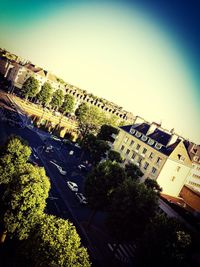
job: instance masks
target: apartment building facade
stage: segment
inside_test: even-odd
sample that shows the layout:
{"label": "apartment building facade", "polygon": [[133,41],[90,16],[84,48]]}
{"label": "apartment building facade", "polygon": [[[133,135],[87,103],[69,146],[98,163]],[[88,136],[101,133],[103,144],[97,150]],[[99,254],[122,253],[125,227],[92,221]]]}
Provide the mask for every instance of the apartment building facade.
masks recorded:
{"label": "apartment building facade", "polygon": [[197,145],[191,142],[185,141],[185,144],[192,163],[192,167],[190,171],[189,175],[187,179],[186,184],[187,185],[194,190],[200,193],[200,145]]}
{"label": "apartment building facade", "polygon": [[123,126],[119,128],[119,133],[113,145],[113,149],[119,152],[124,159],[124,163],[134,163],[139,167],[144,174],[141,180],[143,181],[147,178],[156,180],[161,187],[164,193],[172,196],[177,197],[185,183],[190,171],[192,164],[183,141],[184,141],[181,137],[172,132],[166,132],[159,124],[155,123],[150,124],[146,122],[137,123],[137,118],[134,125]]}
{"label": "apartment building facade", "polygon": [[47,71],[42,69],[42,68],[30,63],[24,64],[12,60],[0,58],[0,73],[2,73],[5,78],[11,81],[13,88],[21,89],[24,83],[30,76],[34,76],[39,82],[40,87],[46,82],[50,83],[53,89],[54,90],[61,89],[64,94],[69,94],[75,97],[76,103],[76,108],[83,102],[96,106],[110,116],[113,115],[119,118],[119,121],[125,121],[128,123],[132,123],[135,118],[131,112],[126,111],[121,107],[105,99],[100,98],[96,97],[91,94],[88,94],[86,90],[83,90],[75,86],[64,83],[59,81],[55,75]]}

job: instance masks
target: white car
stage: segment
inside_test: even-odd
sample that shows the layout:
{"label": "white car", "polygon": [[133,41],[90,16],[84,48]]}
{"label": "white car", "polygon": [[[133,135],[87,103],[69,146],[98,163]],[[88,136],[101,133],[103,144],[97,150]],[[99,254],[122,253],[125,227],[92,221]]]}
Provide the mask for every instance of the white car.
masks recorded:
{"label": "white car", "polygon": [[54,164],[62,175],[66,175],[67,173],[63,168],[53,161],[49,161],[53,164]]}
{"label": "white car", "polygon": [[76,196],[78,200],[80,203],[81,204],[87,204],[87,201],[85,197],[82,193],[76,193]]}
{"label": "white car", "polygon": [[56,166],[61,174],[64,175],[68,174],[67,173],[64,169],[63,170],[61,166]]}
{"label": "white car", "polygon": [[67,181],[67,184],[70,189],[75,192],[78,192],[78,185],[75,183],[71,181]]}
{"label": "white car", "polygon": [[83,171],[87,171],[87,169],[85,165],[81,164],[77,166],[79,167],[78,168]]}
{"label": "white car", "polygon": [[77,143],[76,142],[74,146],[78,148],[81,148],[79,144]]}

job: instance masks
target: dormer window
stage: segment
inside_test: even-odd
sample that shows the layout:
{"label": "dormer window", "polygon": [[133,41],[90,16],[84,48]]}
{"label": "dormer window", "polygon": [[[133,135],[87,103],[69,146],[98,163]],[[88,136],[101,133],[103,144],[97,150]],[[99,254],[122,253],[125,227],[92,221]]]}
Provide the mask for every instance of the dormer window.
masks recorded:
{"label": "dormer window", "polygon": [[155,146],[156,149],[160,150],[162,147],[162,145],[158,143],[156,143]]}
{"label": "dormer window", "polygon": [[150,139],[149,138],[148,143],[149,145],[153,145],[154,144],[154,140]]}
{"label": "dormer window", "polygon": [[136,134],[136,137],[140,137],[141,135],[141,133],[140,132],[136,132],[135,136]]}
{"label": "dormer window", "polygon": [[131,128],[130,131],[131,134],[134,134],[135,133],[135,129]]}
{"label": "dormer window", "polygon": [[148,138],[146,137],[148,136],[142,135],[141,140],[143,141],[147,141]]}

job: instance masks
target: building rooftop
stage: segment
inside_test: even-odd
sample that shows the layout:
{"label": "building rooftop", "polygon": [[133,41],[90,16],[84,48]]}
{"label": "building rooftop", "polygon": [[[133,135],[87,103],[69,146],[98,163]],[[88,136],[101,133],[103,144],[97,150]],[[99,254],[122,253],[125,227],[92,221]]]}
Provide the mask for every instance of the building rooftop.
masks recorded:
{"label": "building rooftop", "polygon": [[152,139],[165,146],[167,145],[171,138],[171,135],[157,128],[156,128],[154,132],[148,135],[148,137],[150,137]]}
{"label": "building rooftop", "polygon": [[[158,128],[154,128],[156,129],[151,133],[149,135],[147,134],[151,124],[146,123],[143,123],[132,125],[121,126],[120,129],[121,129],[138,139],[143,142],[164,154],[168,156],[169,156],[180,142],[182,140],[179,138],[176,139],[172,144],[168,145],[169,141],[171,140],[172,134],[166,133],[165,131]],[[135,136],[135,132],[131,133],[131,129],[137,130],[139,132],[146,136],[147,137],[146,141],[145,139],[141,139],[141,135],[139,138],[136,134]],[[159,148],[155,147],[155,142],[159,144]],[[149,141],[149,139],[151,139],[154,141],[152,145]]]}

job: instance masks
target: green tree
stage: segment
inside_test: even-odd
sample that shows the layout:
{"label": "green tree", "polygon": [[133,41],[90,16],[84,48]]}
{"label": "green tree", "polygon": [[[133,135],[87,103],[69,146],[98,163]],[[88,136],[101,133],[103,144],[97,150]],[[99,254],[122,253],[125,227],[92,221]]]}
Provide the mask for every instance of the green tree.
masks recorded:
{"label": "green tree", "polygon": [[[137,262],[137,266],[142,267],[147,267],[154,266],[156,267],[161,266],[165,267],[172,266],[179,266],[181,267],[190,266],[187,260],[188,250],[191,244],[191,238],[189,234],[185,232],[183,228],[177,220],[173,218],[169,218],[162,214],[163,215],[157,215],[148,225],[145,230],[138,249],[136,255]],[[145,253],[145,257],[143,256]]]}
{"label": "green tree", "polygon": [[68,266],[81,267],[90,267],[89,257],[86,248],[82,247],[80,242],[80,238],[77,233],[75,227],[67,220],[61,219],[51,215],[44,215],[40,220],[40,222],[36,225],[35,230],[32,235],[28,243],[28,252],[26,256],[34,262],[35,262],[36,266],[46,267],[47,266],[55,266],[64,267]]}
{"label": "green tree", "polygon": [[89,223],[90,223],[97,210],[106,210],[110,204],[113,193],[120,184],[125,180],[126,176],[124,169],[120,167],[118,163],[109,161],[105,161],[105,162],[98,164],[88,175],[86,179],[85,186],[85,194],[88,201],[89,208],[90,207],[93,211],[93,212],[89,221]]}
{"label": "green tree", "polygon": [[39,89],[39,84],[38,80],[31,76],[31,77],[28,78],[24,83],[21,90],[23,95],[26,99],[29,97],[34,97],[37,93]]}
{"label": "green tree", "polygon": [[113,142],[114,140],[113,136],[111,135],[117,135],[119,131],[118,129],[110,125],[103,124],[105,125],[102,125],[100,130],[97,136],[97,138],[103,140]]}
{"label": "green tree", "polygon": [[108,159],[112,161],[115,161],[119,163],[122,163],[123,160],[119,152],[112,150],[111,149],[108,153]]}
{"label": "green tree", "polygon": [[140,184],[134,181],[130,177],[120,184],[113,194],[108,216],[107,220],[107,224],[111,234],[117,243],[134,240],[137,237],[141,235],[150,219],[154,216],[158,206],[158,198],[157,194],[150,190],[145,187],[144,184]]}
{"label": "green tree", "polygon": [[110,147],[107,143],[106,141],[102,140],[98,140],[96,136],[92,134],[89,134],[85,136],[82,141],[82,148],[86,151],[88,151],[92,162],[95,164],[99,163],[101,160],[101,159],[106,157],[106,153],[109,151]]}
{"label": "green tree", "polygon": [[75,98],[72,96],[68,94],[66,94],[64,98],[64,101],[60,109],[63,114],[65,115],[67,113],[72,113],[74,109],[75,103]]}
{"label": "green tree", "polygon": [[139,180],[138,179],[143,176],[143,174],[139,167],[136,165],[132,163],[129,163],[125,165],[125,172],[126,172],[128,177],[130,177],[135,180]]}
{"label": "green tree", "polygon": [[75,112],[75,114],[79,121],[81,121],[85,119],[85,117],[89,111],[89,105],[83,102],[84,103],[81,103],[78,107]]}
{"label": "green tree", "polygon": [[52,89],[51,85],[47,82],[45,82],[41,88],[41,89],[37,95],[36,96],[36,97],[40,103],[44,106],[46,106],[49,102],[51,98],[52,93]]}
{"label": "green tree", "polygon": [[120,126],[119,125],[121,122],[119,118],[120,117],[116,117],[118,116],[112,114],[108,114],[105,112],[103,112],[103,117],[102,124],[110,125],[114,127]]}
{"label": "green tree", "polygon": [[18,169],[18,173],[14,173],[12,181],[8,184],[5,191],[2,199],[3,205],[2,210],[4,210],[3,223],[4,227],[10,235],[11,237],[16,236],[21,240],[27,238],[32,228],[38,220],[39,217],[42,216],[44,209],[46,205],[46,200],[50,188],[50,184],[49,180],[46,175],[44,168],[36,167],[28,163],[24,164],[26,165],[21,165]]}
{"label": "green tree", "polygon": [[63,91],[59,89],[57,90],[53,93],[53,94],[50,104],[54,110],[55,109],[58,110],[61,106],[63,102],[64,96]]}
{"label": "green tree", "polygon": [[83,137],[87,134],[92,133],[97,133],[99,129],[102,124],[102,114],[98,108],[94,106],[89,106],[89,105],[85,103],[81,103],[77,109],[76,108],[75,114],[78,120],[79,124],[79,129],[82,137]]}
{"label": "green tree", "polygon": [[162,190],[162,189],[157,182],[158,181],[148,178],[147,178],[144,183],[147,188],[151,189],[157,193],[160,194],[160,193]]}
{"label": "green tree", "polygon": [[28,143],[21,138],[17,136],[11,135],[8,139],[5,144],[1,149],[0,154],[0,184],[5,184],[9,183],[12,179],[14,173],[18,172],[18,168],[26,163],[29,158],[31,154],[31,150],[29,146],[28,147]]}

